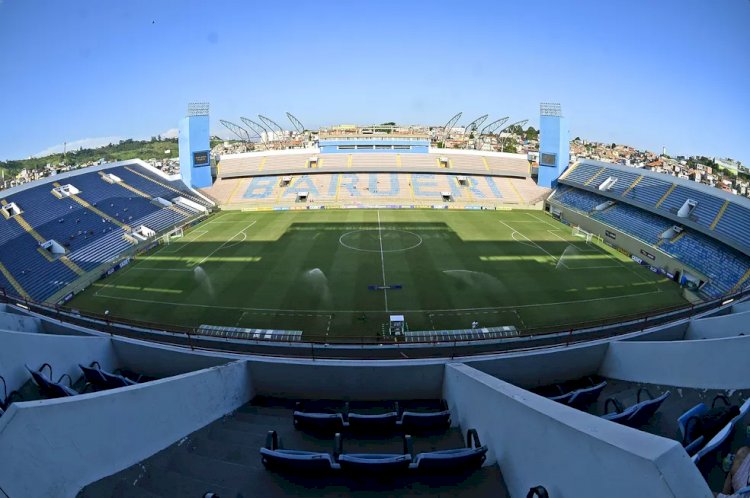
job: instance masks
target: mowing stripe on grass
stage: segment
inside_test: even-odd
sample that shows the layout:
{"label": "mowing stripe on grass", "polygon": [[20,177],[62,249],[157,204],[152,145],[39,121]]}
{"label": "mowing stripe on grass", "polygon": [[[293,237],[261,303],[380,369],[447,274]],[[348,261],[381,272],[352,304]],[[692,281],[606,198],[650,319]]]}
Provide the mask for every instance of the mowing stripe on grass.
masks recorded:
{"label": "mowing stripe on grass", "polygon": [[234,238],[241,234],[244,234],[245,230],[246,230],[253,226],[256,222],[256,220],[252,221],[252,222],[229,239],[224,242],[223,244],[213,251],[199,262],[195,265],[201,265],[207,260],[216,252],[226,246],[225,245],[234,240]]}
{"label": "mowing stripe on grass", "polygon": [[[513,233],[517,233],[526,239],[530,243],[534,246],[542,251],[546,254],[550,256],[555,262],[559,262],[559,258],[556,257],[551,254],[533,241],[527,237],[522,233],[514,229],[509,225],[501,220],[496,220],[505,226],[512,231],[511,237]],[[567,267],[565,264],[560,262],[561,265]],[[516,242],[523,243],[523,242],[515,240]]]}
{"label": "mowing stripe on grass", "polygon": [[[318,315],[324,315],[332,313],[340,313],[344,314],[355,313],[374,313],[378,310],[335,310],[313,309],[287,309],[243,307],[212,305],[196,303],[185,303],[123,297],[119,296],[107,295],[98,292],[94,295],[99,298],[168,305],[173,306],[181,306],[245,311],[263,311],[279,313],[314,313]],[[621,295],[617,296],[555,302],[489,307],[442,309],[415,309],[391,310],[391,312],[406,313],[437,313],[494,310],[511,310],[525,308],[557,306],[631,298],[661,293],[661,289],[653,291]]]}

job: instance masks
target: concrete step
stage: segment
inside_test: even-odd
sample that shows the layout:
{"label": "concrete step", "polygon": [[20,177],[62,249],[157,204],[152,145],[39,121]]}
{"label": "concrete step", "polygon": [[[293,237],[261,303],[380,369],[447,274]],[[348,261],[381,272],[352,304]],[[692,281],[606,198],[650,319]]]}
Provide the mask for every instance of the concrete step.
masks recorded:
{"label": "concrete step", "polygon": [[237,489],[239,484],[247,481],[251,470],[248,466],[229,462],[199,455],[195,453],[184,453],[178,455],[170,462],[169,469],[202,481],[214,484],[220,487],[231,489]]}
{"label": "concrete step", "polygon": [[231,489],[222,487],[212,482],[206,481],[184,473],[166,469],[162,469],[157,472],[154,472],[142,480],[138,482],[136,488],[165,498],[180,497],[201,497],[207,492],[213,492],[221,496],[234,497],[238,494]]}
{"label": "concrete step", "polygon": [[293,412],[293,408],[281,407],[270,407],[245,404],[237,409],[235,413],[253,414],[269,416],[283,417],[287,417],[291,419]]}
{"label": "concrete step", "polygon": [[259,452],[259,446],[254,445],[238,444],[213,440],[206,437],[199,439],[193,439],[189,444],[186,449],[188,453],[210,458],[234,464],[247,465],[252,465],[259,464],[260,459]]}
{"label": "concrete step", "polygon": [[137,487],[137,483],[146,477],[146,473],[145,469],[142,465],[138,464],[120,472],[114,476],[97,481],[88,485],[78,494],[78,498],[98,498],[102,497],[123,498],[165,498],[160,495],[141,488]]}
{"label": "concrete step", "polygon": [[242,413],[235,413],[234,415],[224,418],[223,421],[225,425],[239,431],[249,431],[253,432],[261,428],[268,430],[275,430],[290,429],[294,427],[291,414],[284,417],[263,415]]}

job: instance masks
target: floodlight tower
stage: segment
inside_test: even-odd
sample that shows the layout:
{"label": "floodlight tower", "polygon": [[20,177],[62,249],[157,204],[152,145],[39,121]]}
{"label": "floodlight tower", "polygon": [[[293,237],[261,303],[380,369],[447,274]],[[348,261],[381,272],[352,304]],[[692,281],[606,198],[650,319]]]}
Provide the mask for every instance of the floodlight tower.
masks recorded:
{"label": "floodlight tower", "polygon": [[268,117],[259,114],[258,116],[259,120],[267,126],[274,136],[277,133],[274,130],[274,128],[278,130],[279,141],[281,141],[283,146],[285,141],[284,138],[284,132],[282,127]]}
{"label": "floodlight tower", "polygon": [[462,112],[459,112],[450,119],[443,128],[443,141],[444,145],[449,135],[450,131],[455,125],[462,116]]}
{"label": "floodlight tower", "polygon": [[255,133],[260,137],[261,141],[264,145],[267,145],[267,140],[269,135],[269,131],[262,125],[254,121],[244,117],[239,118]]}
{"label": "floodlight tower", "polygon": [[288,112],[286,112],[286,115],[289,120],[296,131],[301,134],[304,132],[304,127],[302,124],[295,116]]}
{"label": "floodlight tower", "polygon": [[250,137],[249,133],[246,129],[241,126],[231,122],[224,120],[220,120],[220,123],[226,128],[237,136],[241,140],[245,142],[250,142]]}
{"label": "floodlight tower", "polygon": [[179,142],[180,174],[183,181],[186,185],[197,188],[210,187],[213,183],[210,166],[211,160],[209,126],[209,103],[189,103],[187,116],[179,121]]}
{"label": "floodlight tower", "polygon": [[471,133],[477,130],[480,125],[488,118],[488,114],[484,114],[467,125],[465,129],[465,137],[467,137],[466,144],[467,149],[468,147]]}
{"label": "floodlight tower", "polygon": [[559,177],[568,166],[570,158],[569,137],[568,123],[562,114],[560,103],[541,103],[540,108],[540,128],[538,185],[543,187],[550,188],[554,187]]}
{"label": "floodlight tower", "polygon": [[481,143],[484,144],[484,140],[487,135],[491,135],[496,133],[496,130],[500,129],[509,119],[507,116],[496,120],[487,125],[481,129],[479,134]]}
{"label": "floodlight tower", "polygon": [[[524,126],[528,123],[528,119],[524,119],[526,120],[521,120],[511,124],[501,129],[498,133],[499,134],[506,129],[511,129],[518,126],[522,128]],[[501,144],[500,151],[502,152],[504,148],[504,142],[505,142],[504,138],[501,138]]]}

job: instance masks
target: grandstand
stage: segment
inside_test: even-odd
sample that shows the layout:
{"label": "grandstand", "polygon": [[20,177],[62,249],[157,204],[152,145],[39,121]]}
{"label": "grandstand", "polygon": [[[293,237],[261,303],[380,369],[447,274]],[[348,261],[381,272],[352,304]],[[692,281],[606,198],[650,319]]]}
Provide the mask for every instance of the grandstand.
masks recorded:
{"label": "grandstand", "polygon": [[407,206],[430,206],[449,203],[455,207],[476,206],[494,207],[504,205],[529,206],[539,203],[549,191],[538,187],[529,179],[480,175],[464,175],[429,173],[377,173],[359,172],[327,174],[302,173],[283,176],[256,176],[248,178],[218,178],[214,185],[202,191],[226,208],[255,208],[279,206],[300,207],[300,201],[297,194],[303,191],[309,193],[302,206],[310,205],[336,207],[357,205],[366,206],[402,205]]}
{"label": "grandstand", "polygon": [[[606,238],[605,230],[609,227],[645,243],[643,251],[653,256],[658,250],[671,258],[660,268],[671,275],[682,274],[681,281],[692,280],[706,298],[716,298],[746,287],[750,273],[750,247],[743,239],[743,229],[750,204],[747,199],[728,195],[721,191],[648,171],[637,171],[617,165],[584,161],[569,169],[560,179],[562,185],[549,200],[552,205],[567,208],[586,215],[585,228]],[[715,229],[723,221],[721,234]],[[642,251],[632,250],[632,254],[643,255]],[[610,243],[619,245],[609,237]]]}
{"label": "grandstand", "polygon": [[198,193],[193,192],[180,182],[164,178],[160,172],[143,163],[137,161],[124,164],[114,164],[54,176],[32,185],[26,185],[3,191],[0,204],[16,206],[18,213],[10,212],[0,219],[0,251],[5,257],[0,258],[4,290],[16,296],[42,301],[58,295],[89,272],[105,265],[111,265],[124,255],[137,250],[143,241],[133,234],[141,226],[158,234],[183,225],[204,214],[211,203]]}

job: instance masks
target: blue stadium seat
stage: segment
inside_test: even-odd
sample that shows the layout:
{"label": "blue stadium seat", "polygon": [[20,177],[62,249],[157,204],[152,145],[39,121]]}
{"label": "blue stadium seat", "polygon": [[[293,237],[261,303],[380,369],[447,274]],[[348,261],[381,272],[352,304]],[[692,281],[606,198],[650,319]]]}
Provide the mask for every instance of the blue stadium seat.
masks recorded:
{"label": "blue stadium seat", "polygon": [[293,422],[296,429],[320,435],[326,435],[330,436],[343,431],[346,425],[342,413],[315,413],[296,410],[293,414]]}
{"label": "blue stadium seat", "polygon": [[[39,370],[33,370],[26,366],[32,378],[32,379],[39,389],[41,395],[46,398],[57,398],[74,396],[80,394],[72,389],[72,379],[65,373],[57,382],[51,381],[52,372],[51,365],[44,363]],[[42,371],[45,367],[48,367],[50,372],[50,378],[45,377]],[[63,385],[61,381],[65,377],[67,377],[71,385],[71,387]]]}
{"label": "blue stadium seat", "polygon": [[[184,223],[191,216],[182,211],[163,208],[152,203],[150,198],[143,197],[117,184],[110,184],[103,179],[99,170],[71,176],[59,182],[74,185],[80,192],[77,197],[110,217],[103,218],[72,198],[59,199],[51,193],[54,185],[46,183],[28,188],[4,198],[8,202],[15,202],[22,210],[21,217],[45,240],[53,239],[66,248],[68,259],[86,272],[114,260],[131,245],[125,238],[125,229],[110,220],[114,217],[121,224],[133,227],[143,225],[160,232]],[[21,226],[18,220],[0,218],[0,260],[32,300],[43,301],[79,278],[78,274],[58,259],[50,260],[39,251],[39,242]],[[181,194],[205,205],[205,201],[191,194],[181,182],[172,182],[159,178],[139,165],[128,166],[132,171],[123,166],[106,170],[147,190],[147,195],[160,194],[171,199]],[[0,274],[0,287],[13,296],[19,294],[6,278]]]}
{"label": "blue stadium seat", "polygon": [[[307,474],[316,476],[323,475],[335,470],[340,470],[340,466],[335,460],[334,456],[328,453],[282,449],[278,436],[276,431],[269,431],[267,435],[265,447],[260,448],[261,460],[262,464],[268,469],[283,472],[289,472],[297,474]],[[336,451],[336,446],[340,446],[340,442],[335,443],[334,451]]]}
{"label": "blue stadium seat", "polygon": [[449,410],[445,409],[444,410],[435,412],[422,412],[404,411],[401,415],[400,419],[397,421],[397,425],[404,433],[413,434],[427,433],[447,430],[450,426],[451,419]]}
{"label": "blue stadium seat", "polygon": [[[656,412],[664,401],[672,394],[669,390],[656,398],[652,398],[650,394],[644,387],[638,390],[636,403],[625,409],[623,409],[619,402],[613,398],[609,398],[605,404],[605,412],[610,402],[614,403],[617,411],[604,414],[602,418],[625,425],[636,428],[646,424],[649,420]],[[649,399],[642,401],[640,398],[642,392],[648,393]]]}
{"label": "blue stadium seat", "polygon": [[574,408],[583,409],[598,399],[599,396],[608,383],[605,381],[600,382],[600,383],[590,387],[578,389],[572,393],[566,404]]}
{"label": "blue stadium seat", "polygon": [[[476,429],[468,429],[466,439],[466,448],[461,448],[420,453],[413,456],[410,468],[418,472],[443,475],[448,474],[463,474],[480,468],[486,459],[487,446],[480,443]],[[406,439],[411,453],[411,439]]]}
{"label": "blue stadium seat", "polygon": [[698,464],[708,455],[723,451],[725,449],[739,422],[743,420],[750,411],[750,399],[747,399],[740,408],[740,413],[736,416],[697,452],[692,457],[693,462]]}

